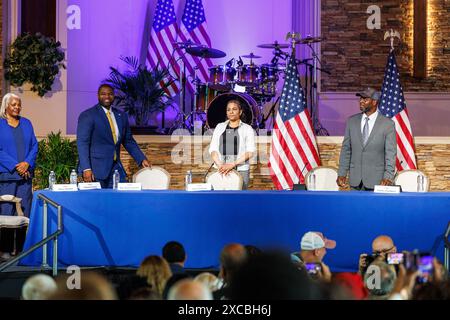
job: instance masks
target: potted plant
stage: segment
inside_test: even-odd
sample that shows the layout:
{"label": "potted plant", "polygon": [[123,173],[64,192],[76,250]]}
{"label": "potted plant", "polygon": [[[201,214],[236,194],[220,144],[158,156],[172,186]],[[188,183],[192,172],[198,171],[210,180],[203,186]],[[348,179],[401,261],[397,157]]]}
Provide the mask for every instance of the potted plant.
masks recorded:
{"label": "potted plant", "polygon": [[65,56],[59,41],[57,42],[52,38],[47,37],[39,33],[32,35],[28,33],[24,33],[16,38],[14,42],[11,44],[10,49],[7,53],[4,61],[5,79],[10,81],[11,85],[19,87],[26,83],[31,83],[31,91],[36,92],[41,97],[51,90],[56,77],[59,73],[61,67],[65,68],[63,61]]}
{"label": "potted plant", "polygon": [[61,132],[55,133],[52,132],[44,139],[39,142],[39,149],[36,161],[36,165],[35,174],[33,182],[33,188],[38,190],[47,188],[49,183],[48,178],[51,170],[55,172],[58,183],[68,183],[72,169],[77,170],[78,155],[76,141],[71,141],[68,139],[61,136]]}
{"label": "potted plant", "polygon": [[153,113],[164,111],[172,102],[171,98],[166,92],[167,88],[173,83],[173,79],[168,81],[169,74],[167,70],[156,68],[150,71],[145,65],[139,64],[137,57],[121,57],[121,60],[125,62],[128,68],[124,73],[113,67],[110,67],[111,72],[109,78],[105,81],[115,88],[118,106],[134,118],[136,127],[132,127],[133,133],[148,133],[149,123],[150,118]]}

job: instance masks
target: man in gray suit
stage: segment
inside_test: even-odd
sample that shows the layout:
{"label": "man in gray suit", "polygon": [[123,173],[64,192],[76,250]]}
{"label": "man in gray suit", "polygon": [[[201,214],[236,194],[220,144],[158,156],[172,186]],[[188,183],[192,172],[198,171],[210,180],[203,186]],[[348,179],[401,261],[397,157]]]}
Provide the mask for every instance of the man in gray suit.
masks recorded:
{"label": "man in gray suit", "polygon": [[352,189],[361,190],[373,190],[375,185],[391,185],[394,178],[396,155],[397,150],[395,124],[391,119],[387,118],[377,111],[377,107],[381,93],[372,88],[368,88],[362,92],[355,94],[360,97],[360,107],[361,113],[352,116],[348,119],[344,138],[341,150],[337,183],[341,188],[347,184],[347,175],[349,171],[349,183]]}

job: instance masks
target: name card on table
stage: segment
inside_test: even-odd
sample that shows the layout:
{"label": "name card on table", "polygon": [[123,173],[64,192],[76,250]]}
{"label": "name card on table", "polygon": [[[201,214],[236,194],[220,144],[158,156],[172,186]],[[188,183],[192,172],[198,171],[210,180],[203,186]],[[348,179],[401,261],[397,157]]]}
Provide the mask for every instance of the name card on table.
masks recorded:
{"label": "name card on table", "polygon": [[76,184],[57,184],[53,185],[52,191],[65,192],[69,192],[78,191],[78,188]]}
{"label": "name card on table", "polygon": [[377,193],[384,193],[397,194],[401,192],[400,186],[387,186],[375,185],[374,192]]}
{"label": "name card on table", "polygon": [[141,183],[118,183],[118,190],[121,191],[140,191],[142,190],[142,186]]}
{"label": "name card on table", "polygon": [[188,184],[187,187],[186,191],[211,191],[212,187],[213,186],[209,183],[190,183],[192,184]]}
{"label": "name card on table", "polygon": [[79,190],[91,190],[102,189],[101,186],[100,182],[93,182],[89,183],[79,183],[78,186]]}

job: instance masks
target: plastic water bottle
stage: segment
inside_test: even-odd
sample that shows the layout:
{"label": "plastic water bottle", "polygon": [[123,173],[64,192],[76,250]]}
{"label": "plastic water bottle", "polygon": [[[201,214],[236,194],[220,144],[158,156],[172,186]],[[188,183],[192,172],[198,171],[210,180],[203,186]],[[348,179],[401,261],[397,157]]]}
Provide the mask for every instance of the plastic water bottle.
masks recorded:
{"label": "plastic water bottle", "polygon": [[74,169],[71,171],[70,178],[70,184],[77,184],[78,180],[78,177],[76,171]]}
{"label": "plastic water bottle", "polygon": [[55,175],[54,171],[51,171],[49,175],[49,189],[52,190],[53,190],[53,188],[56,183],[56,173]]}
{"label": "plastic water bottle", "polygon": [[115,170],[113,176],[113,189],[116,190],[118,189],[118,185],[120,181],[120,175],[118,171],[119,170]]}
{"label": "plastic water bottle", "polygon": [[187,191],[188,185],[192,183],[192,173],[189,169],[189,171],[187,171],[185,178],[185,188]]}
{"label": "plastic water bottle", "polygon": [[315,190],[316,188],[316,177],[315,173],[313,173],[309,176],[309,180],[310,190]]}
{"label": "plastic water bottle", "polygon": [[425,180],[423,175],[421,174],[420,173],[417,177],[417,191],[420,192],[424,192],[425,190],[424,184],[424,180]]}

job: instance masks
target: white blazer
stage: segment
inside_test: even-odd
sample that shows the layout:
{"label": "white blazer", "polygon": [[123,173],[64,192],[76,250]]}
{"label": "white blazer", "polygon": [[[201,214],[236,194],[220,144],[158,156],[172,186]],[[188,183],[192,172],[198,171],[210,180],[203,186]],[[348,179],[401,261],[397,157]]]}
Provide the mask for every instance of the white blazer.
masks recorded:
{"label": "white blazer", "polygon": [[[247,152],[256,152],[255,137],[255,132],[251,126],[241,121],[238,129],[239,141],[239,148],[237,158],[239,158]],[[225,131],[228,125],[229,120],[218,124],[214,130],[209,149],[209,153],[211,154],[215,151],[219,154],[220,160],[223,161],[223,157],[219,150],[220,142],[220,138]],[[250,168],[249,161],[246,162],[237,166],[237,171],[248,171]],[[213,166],[216,167],[216,165]]]}

